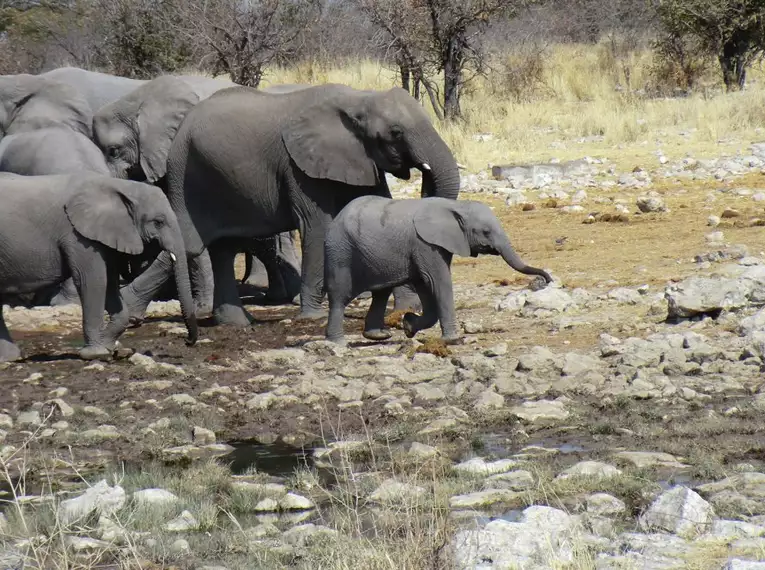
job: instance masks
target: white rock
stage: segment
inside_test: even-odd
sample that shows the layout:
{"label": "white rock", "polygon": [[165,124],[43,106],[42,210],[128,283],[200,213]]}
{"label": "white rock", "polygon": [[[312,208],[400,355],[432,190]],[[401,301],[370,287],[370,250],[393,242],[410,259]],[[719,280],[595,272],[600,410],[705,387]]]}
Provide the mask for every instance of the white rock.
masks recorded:
{"label": "white rock", "polygon": [[667,210],[665,203],[659,194],[654,192],[652,192],[647,195],[639,197],[636,202],[636,204],[640,211],[645,213],[656,212],[663,212]]}
{"label": "white rock", "polygon": [[458,569],[493,569],[519,568],[538,570],[543,568],[562,567],[569,565],[574,562],[574,548],[581,533],[578,518],[557,509],[541,506],[531,506],[524,511],[520,522],[509,522],[501,519],[490,521],[482,530],[463,530],[456,533],[452,543]]}
{"label": "white rock", "polygon": [[565,470],[558,475],[556,479],[561,480],[573,477],[608,478],[620,475],[623,472],[612,465],[597,461],[582,461]]}
{"label": "white rock", "polygon": [[297,547],[305,547],[315,543],[322,543],[326,545],[329,541],[338,535],[337,531],[324,526],[308,523],[293,527],[283,533],[282,538],[286,544]]}
{"label": "white rock", "polygon": [[534,487],[535,483],[534,478],[531,472],[524,470],[515,470],[510,472],[493,475],[487,478],[485,483],[485,487],[491,489],[504,489],[514,491],[520,491]]}
{"label": "white rock", "polygon": [[195,444],[202,445],[211,444],[216,442],[216,436],[214,431],[199,426],[195,426],[192,430],[192,437]]}
{"label": "white rock", "polygon": [[409,448],[408,455],[416,458],[422,460],[428,459],[439,455],[439,450],[435,447],[417,442],[413,442]]}
{"label": "white rock", "polygon": [[452,509],[478,509],[487,508],[498,503],[508,503],[517,500],[519,493],[505,489],[490,489],[461,495],[452,496],[449,501],[449,504]]}
{"label": "white rock", "polygon": [[17,426],[28,426],[35,427],[40,426],[42,422],[39,411],[35,410],[28,410],[30,411],[20,412],[17,417],[16,422]]}
{"label": "white rock", "polygon": [[194,517],[188,510],[184,510],[180,515],[166,524],[164,528],[168,531],[175,532],[182,532],[197,529],[199,525],[198,521]]}
{"label": "white rock", "polygon": [[707,225],[711,227],[717,227],[721,222],[720,216],[710,215],[707,221]]}
{"label": "white rock", "polygon": [[641,527],[645,529],[656,529],[671,532],[685,538],[691,538],[709,530],[715,517],[714,512],[710,504],[693,491],[685,487],[677,486],[663,493],[655,500],[639,520]]}
{"label": "white rock", "polygon": [[172,504],[178,501],[178,497],[171,492],[158,488],[150,488],[134,492],[132,496],[133,500],[139,505],[161,505]]}
{"label": "white rock", "polygon": [[95,485],[91,487],[81,496],[63,501],[58,506],[58,517],[63,525],[68,525],[76,522],[94,512],[100,515],[110,515],[123,507],[126,501],[126,494],[123,488],[117,485],[113,487],[109,486],[106,480],[101,480]]}
{"label": "white rock", "polygon": [[753,561],[736,558],[728,561],[722,570],[765,570],[765,562],[757,561]]}
{"label": "white rock", "polygon": [[413,502],[423,497],[426,492],[425,488],[397,481],[393,479],[387,479],[374,491],[370,494],[369,499],[375,502],[385,504],[396,503],[401,504],[402,501]]}
{"label": "white rock", "polygon": [[279,499],[279,506],[280,510],[309,510],[315,507],[314,503],[310,499],[294,493],[288,493]]}
{"label": "white rock", "polygon": [[527,401],[522,404],[511,409],[512,413],[523,420],[531,423],[564,420],[568,418],[570,413],[565,407],[564,403],[558,400],[536,400],[534,401]]}
{"label": "white rock", "polygon": [[626,451],[614,453],[614,458],[622,460],[630,463],[638,469],[656,467],[668,467],[678,469],[689,467],[682,463],[674,456],[670,454],[661,452]]}
{"label": "white rock", "polygon": [[189,543],[184,539],[176,539],[170,546],[170,552],[177,555],[182,554],[188,554],[191,550]]}
{"label": "white rock", "polygon": [[453,466],[454,470],[460,473],[475,475],[485,476],[508,472],[514,469],[520,463],[516,460],[510,459],[503,459],[487,462],[483,457],[476,457]]}
{"label": "white rock", "polygon": [[617,498],[607,493],[596,493],[586,497],[586,508],[588,513],[599,516],[617,515],[626,511],[626,506],[624,502]]}

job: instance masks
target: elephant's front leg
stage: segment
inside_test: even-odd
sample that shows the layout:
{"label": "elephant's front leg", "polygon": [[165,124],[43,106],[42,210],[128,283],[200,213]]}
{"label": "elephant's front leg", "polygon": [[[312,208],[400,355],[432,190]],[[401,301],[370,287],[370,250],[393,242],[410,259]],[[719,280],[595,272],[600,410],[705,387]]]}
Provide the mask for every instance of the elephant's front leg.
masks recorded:
{"label": "elephant's front leg", "polygon": [[248,326],[254,322],[253,317],[244,309],[238,292],[234,267],[234,263],[237,251],[230,247],[220,243],[210,245],[209,250],[214,282],[213,309],[213,316],[217,324],[224,325]]}
{"label": "elephant's front leg", "polygon": [[402,324],[405,334],[408,338],[412,338],[420,331],[433,327],[438,321],[438,308],[435,296],[431,287],[427,286],[423,283],[418,283],[416,287],[419,297],[422,301],[423,309],[422,315],[419,316],[411,312],[407,312],[403,317]]}
{"label": "elephant's front leg", "polygon": [[104,312],[106,303],[107,281],[107,273],[106,262],[102,257],[91,250],[87,252],[83,252],[75,257],[72,269],[72,275],[82,303],[82,322],[85,345],[80,351],[80,357],[87,360],[98,359],[107,359],[111,357],[113,351],[103,341]]}
{"label": "elephant's front leg", "polygon": [[136,322],[142,321],[149,303],[156,297],[166,282],[173,274],[173,264],[168,252],[162,251],[147,269],[128,285],[121,289],[121,296],[128,309],[131,321]]}
{"label": "elephant's front leg", "polygon": [[19,360],[21,357],[21,352],[17,345],[14,344],[3,318],[3,299],[0,297],[0,362],[9,362]]}

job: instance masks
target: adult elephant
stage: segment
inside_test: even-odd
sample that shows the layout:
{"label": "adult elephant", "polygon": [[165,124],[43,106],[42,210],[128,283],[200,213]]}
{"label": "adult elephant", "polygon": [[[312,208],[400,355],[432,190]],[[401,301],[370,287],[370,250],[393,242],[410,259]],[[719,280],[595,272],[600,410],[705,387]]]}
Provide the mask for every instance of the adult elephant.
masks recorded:
{"label": "adult elephant", "polygon": [[146,81],[122,77],[104,73],[91,71],[74,67],[62,67],[39,74],[39,77],[55,80],[78,90],[83,95],[93,111],[95,112],[105,105],[114,101],[141,86]]}
{"label": "adult elephant", "polygon": [[[213,311],[217,323],[247,325],[253,319],[243,308],[236,289],[233,262],[240,240],[299,229],[302,249],[301,318],[319,318],[327,313],[322,310],[324,267],[324,231],[330,221],[351,199],[368,194],[391,197],[384,173],[409,180],[412,167],[423,172],[422,195],[457,198],[460,182],[456,160],[420,105],[400,87],[385,91],[363,91],[340,85],[324,85],[279,95],[264,93],[244,86],[223,90],[194,106],[177,132],[168,160],[168,196],[182,227],[187,252],[192,258],[209,248],[215,283]],[[122,291],[132,313],[143,312],[155,290],[169,277],[169,261],[164,253],[146,271]]]}
{"label": "adult elephant", "polygon": [[[93,138],[106,157],[109,168],[115,177],[147,182],[165,187],[166,165],[171,145],[182,122],[191,109],[200,102],[221,89],[235,86],[232,82],[197,76],[178,76],[168,75],[156,78],[143,84],[136,89],[100,109],[93,117]],[[253,253],[261,262],[250,279],[256,283],[266,278],[269,286],[266,298],[275,302],[289,301],[299,293],[299,282],[293,275],[299,272],[295,245],[291,234],[286,233],[276,237],[259,240],[247,248],[249,266],[253,266]],[[213,283],[209,255],[203,253],[191,264],[193,285],[200,307],[207,307],[212,303]],[[302,85],[278,85],[263,90],[276,93],[287,93],[306,88]]]}

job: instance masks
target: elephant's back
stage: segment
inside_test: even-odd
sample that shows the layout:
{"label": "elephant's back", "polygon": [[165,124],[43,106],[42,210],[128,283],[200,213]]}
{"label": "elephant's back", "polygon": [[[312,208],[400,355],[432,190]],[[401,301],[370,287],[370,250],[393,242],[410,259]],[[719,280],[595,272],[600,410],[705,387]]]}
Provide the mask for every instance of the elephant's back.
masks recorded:
{"label": "elephant's back", "polygon": [[62,67],[40,74],[40,75],[69,85],[77,90],[85,97],[94,113],[104,106],[115,101],[144,84],[145,81],[86,70],[74,67]]}

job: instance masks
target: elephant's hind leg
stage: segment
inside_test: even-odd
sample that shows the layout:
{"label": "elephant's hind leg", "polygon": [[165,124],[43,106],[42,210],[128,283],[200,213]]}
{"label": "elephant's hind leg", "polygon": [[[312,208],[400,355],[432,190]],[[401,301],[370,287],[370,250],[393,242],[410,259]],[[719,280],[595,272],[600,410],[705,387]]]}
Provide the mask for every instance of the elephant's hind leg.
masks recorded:
{"label": "elephant's hind leg", "polygon": [[18,360],[21,358],[21,352],[17,345],[14,344],[3,318],[3,301],[0,297],[0,362],[10,362]]}
{"label": "elephant's hind leg", "polygon": [[253,317],[244,309],[238,292],[234,268],[234,263],[237,251],[232,248],[222,244],[212,244],[209,248],[210,257],[214,279],[213,310],[213,316],[217,324],[224,325],[248,326],[254,322]]}
{"label": "elephant's hind leg", "polygon": [[417,312],[422,310],[422,304],[420,298],[412,285],[406,284],[393,289],[394,303],[394,311],[410,311]]}
{"label": "elephant's hind leg", "polygon": [[384,289],[372,292],[372,302],[366,317],[364,330],[362,334],[367,339],[380,341],[389,339],[392,335],[391,330],[385,327],[384,318],[388,300],[393,289]]}

